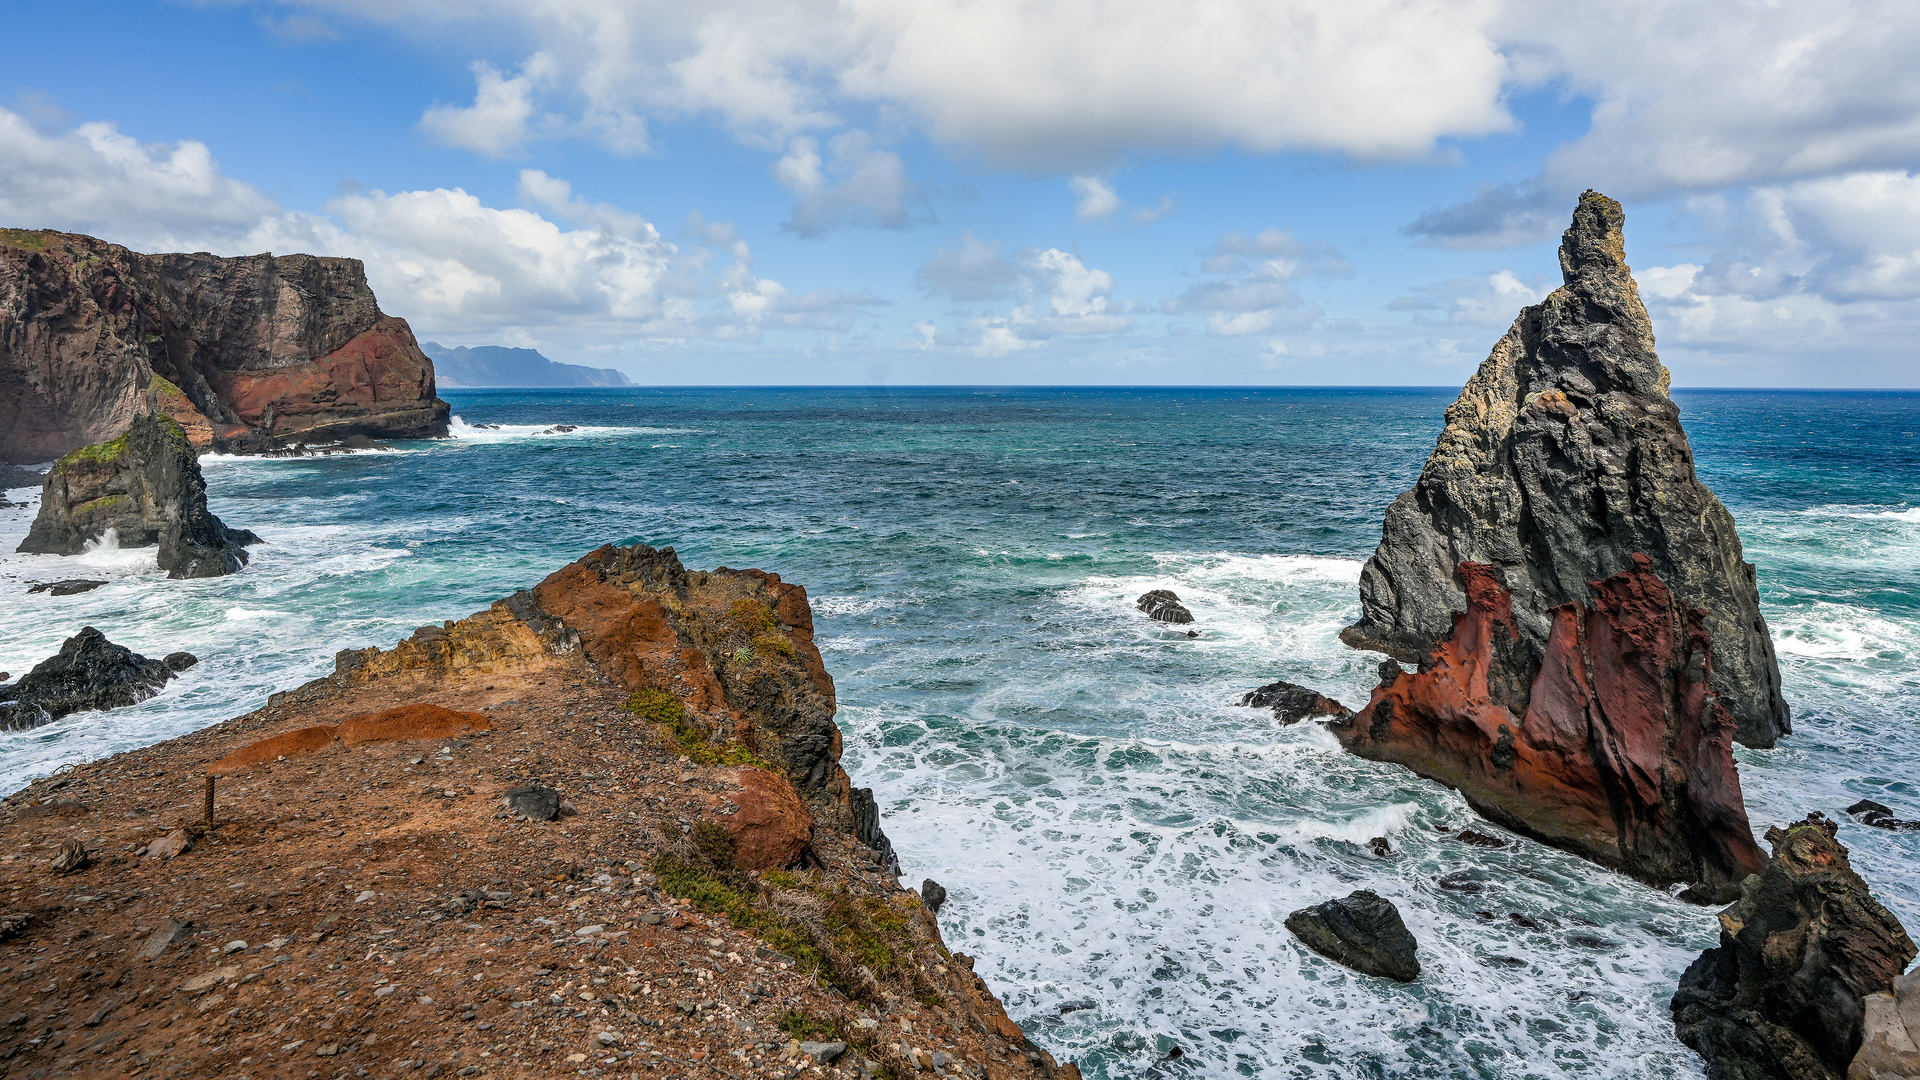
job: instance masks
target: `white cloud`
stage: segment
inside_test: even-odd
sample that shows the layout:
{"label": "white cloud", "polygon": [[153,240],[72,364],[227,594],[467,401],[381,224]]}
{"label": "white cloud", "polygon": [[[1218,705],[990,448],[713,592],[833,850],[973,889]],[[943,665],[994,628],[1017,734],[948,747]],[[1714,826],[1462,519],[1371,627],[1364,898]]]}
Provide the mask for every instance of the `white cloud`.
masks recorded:
{"label": "white cloud", "polygon": [[436,104],[425,111],[420,122],[420,128],[442,144],[472,150],[496,158],[520,152],[531,135],[530,124],[536,113],[535,96],[554,74],[555,64],[550,56],[536,52],[523,64],[519,74],[509,78],[484,61],[471,65],[478,85],[472,106]]}
{"label": "white cloud", "polygon": [[0,107],[0,220],[17,227],[50,228],[106,235],[128,244],[167,248],[224,245],[244,235],[261,218],[278,210],[275,200],[244,183],[222,175],[207,145],[190,139],[171,144],[143,144],[104,122],[87,123],[64,133],[44,133],[20,115]]}
{"label": "white cloud", "polygon": [[1291,281],[1304,277],[1344,275],[1351,272],[1351,264],[1337,248],[1323,242],[1301,241],[1284,230],[1270,228],[1255,234],[1236,231],[1222,233],[1214,245],[1200,254],[1203,272],[1230,277],[1196,280],[1178,296],[1161,303],[1168,314],[1206,313],[1208,333],[1218,336],[1244,336],[1268,331],[1286,311],[1312,316]]}
{"label": "white cloud", "polygon": [[803,135],[792,139],[787,153],[772,166],[776,180],[795,195],[796,200],[785,227],[804,236],[816,237],[836,229],[852,226],[899,228],[931,218],[923,191],[906,177],[904,166],[897,153],[876,149],[869,134],[856,129],[836,135],[829,143],[830,161],[823,161],[817,140]]}
{"label": "white cloud", "polygon": [[929,296],[942,295],[965,302],[999,299],[1010,296],[1020,282],[1021,268],[1014,260],[1001,256],[1001,243],[984,244],[968,232],[963,234],[958,247],[942,247],[916,271],[915,284]]}
{"label": "white cloud", "polygon": [[1075,209],[1075,217],[1082,221],[1093,221],[1108,217],[1121,207],[1122,201],[1111,185],[1103,179],[1092,176],[1075,176],[1070,179],[1070,188],[1079,200]]}
{"label": "white cloud", "polygon": [[1110,297],[1115,283],[1109,272],[1086,266],[1078,256],[1056,249],[1026,250],[1011,258],[1001,258],[998,244],[986,245],[967,234],[958,250],[944,248],[919,271],[918,280],[929,293],[944,293],[956,299],[988,299],[1011,295],[1019,302],[1006,314],[984,314],[963,320],[961,331],[941,335],[927,323],[918,324],[923,346],[964,345],[980,355],[998,356],[1039,346],[1056,337],[1118,334],[1133,327],[1133,315]]}
{"label": "white cloud", "polygon": [[[1541,275],[1525,282],[1511,271],[1502,269],[1482,276],[1454,278],[1432,285],[1415,288],[1412,295],[1397,298],[1388,304],[1389,311],[1415,311],[1414,324],[1424,326],[1440,325],[1505,327],[1511,324],[1521,308],[1538,302],[1560,283],[1557,275]],[[1646,274],[1640,276],[1644,290]],[[1433,313],[1444,312],[1444,317]]]}

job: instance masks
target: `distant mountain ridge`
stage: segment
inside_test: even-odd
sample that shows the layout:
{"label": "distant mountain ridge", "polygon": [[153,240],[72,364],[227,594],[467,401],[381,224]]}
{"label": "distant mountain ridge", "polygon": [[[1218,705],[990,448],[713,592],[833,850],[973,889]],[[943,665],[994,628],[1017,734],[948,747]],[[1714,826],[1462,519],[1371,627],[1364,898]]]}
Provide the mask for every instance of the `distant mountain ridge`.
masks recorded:
{"label": "distant mountain ridge", "polygon": [[438,385],[443,388],[626,386],[634,385],[626,376],[615,370],[554,362],[532,349],[497,346],[447,347],[435,342],[421,342],[420,349],[433,360]]}

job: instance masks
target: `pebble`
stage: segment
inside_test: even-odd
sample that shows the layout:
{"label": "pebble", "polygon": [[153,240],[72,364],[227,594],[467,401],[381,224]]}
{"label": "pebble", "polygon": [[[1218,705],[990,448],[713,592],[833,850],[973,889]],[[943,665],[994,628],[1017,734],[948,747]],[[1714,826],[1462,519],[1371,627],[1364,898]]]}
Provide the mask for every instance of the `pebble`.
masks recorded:
{"label": "pebble", "polygon": [[618,1044],[620,1040],[620,1036],[615,1033],[608,1031],[603,1031],[596,1034],[596,1039],[601,1045],[610,1047]]}
{"label": "pebble", "polygon": [[374,996],[382,998],[392,995],[398,988],[392,984],[388,984],[375,989]]}
{"label": "pebble", "polygon": [[371,889],[360,893],[355,899],[354,903],[362,903],[373,899],[376,894]]}
{"label": "pebble", "polygon": [[601,934],[605,928],[601,925],[595,924],[578,928],[574,932],[575,936],[590,937]]}
{"label": "pebble", "polygon": [[230,954],[236,952],[243,951],[248,948],[248,943],[243,940],[236,939],[228,942],[223,948],[223,953]]}

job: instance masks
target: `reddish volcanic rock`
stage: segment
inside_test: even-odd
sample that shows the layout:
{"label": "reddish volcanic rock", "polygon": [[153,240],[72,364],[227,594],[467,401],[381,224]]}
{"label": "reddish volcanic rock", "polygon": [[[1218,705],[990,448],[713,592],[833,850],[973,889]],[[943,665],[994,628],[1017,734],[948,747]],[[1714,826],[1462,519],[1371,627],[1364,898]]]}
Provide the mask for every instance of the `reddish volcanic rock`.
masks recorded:
{"label": "reddish volcanic rock", "polygon": [[746,767],[733,770],[732,778],[741,786],[739,791],[707,796],[709,810],[734,839],[734,863],[743,870],[767,870],[793,866],[811,846],[815,827],[814,818],[787,779],[762,769]]}
{"label": "reddish volcanic rock", "polygon": [[[1644,555],[1635,554],[1632,569],[1589,584],[1592,602],[1552,608],[1545,654],[1530,687],[1503,686],[1521,644],[1508,591],[1489,565],[1461,563],[1457,575],[1468,605],[1416,674],[1389,662],[1368,706],[1353,718],[1328,725],[1347,748],[1367,758],[1395,762],[1456,788],[1484,815],[1509,827],[1654,884],[1693,882],[1692,896],[1705,901],[1731,900],[1743,879],[1766,864],[1748,826],[1731,750],[1735,720],[1711,693],[1711,648],[1699,610],[1682,612]],[[1526,702],[1519,717],[1509,706]]]}
{"label": "reddish volcanic rock", "polygon": [[92,237],[44,230],[0,229],[0,461],[43,461],[120,435],[140,415],[163,414],[178,420],[196,449],[264,450],[292,442],[328,442],[354,435],[406,438],[445,435],[449,407],[436,398],[432,367],[403,321],[381,313],[358,260],[300,255],[222,258],[206,254],[141,254]]}

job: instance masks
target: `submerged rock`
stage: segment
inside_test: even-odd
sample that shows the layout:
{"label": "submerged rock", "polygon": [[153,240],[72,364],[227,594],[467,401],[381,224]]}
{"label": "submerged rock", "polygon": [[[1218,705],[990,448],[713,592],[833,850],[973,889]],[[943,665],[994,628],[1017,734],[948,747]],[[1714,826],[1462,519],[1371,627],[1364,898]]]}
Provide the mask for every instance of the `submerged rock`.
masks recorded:
{"label": "submerged rock", "polygon": [[64,596],[82,593],[107,585],[106,580],[84,579],[65,579],[60,581],[39,583],[29,587],[28,592],[34,594],[45,592],[52,596]]}
{"label": "submerged rock", "polygon": [[1290,725],[1304,719],[1317,716],[1342,717],[1350,715],[1350,711],[1338,702],[1304,686],[1283,681],[1275,681],[1244,694],[1239,703],[1243,706],[1270,708],[1276,721],[1284,725]]}
{"label": "submerged rock", "polygon": [[1848,807],[1846,813],[1855,820],[1862,824],[1878,828],[1901,831],[1920,831],[1920,821],[1903,820],[1896,817],[1890,807],[1872,800],[1863,799]]}
{"label": "submerged rock", "polygon": [[1419,665],[1412,674],[1389,661],[1366,709],[1328,728],[1357,755],[1401,764],[1455,788],[1488,819],[1655,884],[1692,883],[1691,899],[1727,901],[1765,861],[1750,833],[1730,746],[1736,736],[1763,747],[1788,730],[1777,665],[1730,515],[1698,479],[1624,254],[1623,214],[1615,201],[1587,192],[1560,247],[1566,285],[1524,312],[1447,412],[1448,425],[1416,485],[1387,510],[1382,542],[1361,576],[1362,619],[1342,633],[1343,641]]}
{"label": "submerged rock", "polygon": [[1483,564],[1512,597],[1512,641],[1496,659],[1492,694],[1522,716],[1535,675],[1548,664],[1557,610],[1589,601],[1588,583],[1631,570],[1635,556],[1647,557],[1647,571],[1668,589],[1677,612],[1701,611],[1701,630],[1713,643],[1712,695],[1736,725],[1740,743],[1768,747],[1791,729],[1771,639],[1759,609],[1754,567],[1745,561],[1732,517],[1698,478],[1666,372],[1655,352],[1652,328],[1625,259],[1620,204],[1590,190],[1582,196],[1559,252],[1565,284],[1539,304],[1526,308],[1446,412],[1446,426],[1414,489],[1401,495],[1387,511],[1381,544],[1361,574],[1362,618],[1341,635],[1352,646],[1385,652],[1406,664],[1423,663],[1453,631],[1455,616],[1468,607],[1467,586],[1456,571],[1464,563]]}
{"label": "submerged rock", "polygon": [[1406,982],[1416,981],[1421,970],[1417,955],[1417,943],[1393,903],[1368,890],[1359,890],[1345,897],[1293,912],[1285,920],[1286,927],[1308,947],[1328,958],[1360,972]]}
{"label": "submerged rock", "polygon": [[17,682],[0,687],[0,730],[20,730],[45,724],[75,712],[101,710],[136,704],[153,696],[175,675],[163,661],[146,658],[108,640],[101,632],[90,626],[65,642],[59,653],[37,665]]}
{"label": "submerged rock", "polygon": [[1706,951],[1687,969],[1671,1002],[1678,1037],[1705,1058],[1709,1080],[1841,1080],[1862,1044],[1866,996],[1886,991],[1917,951],[1899,921],[1870,895],[1866,884],[1852,869],[1834,824],[1815,813],[1802,822],[1766,833],[1775,853],[1763,872],[1745,883],[1739,901],[1720,914],[1720,945]]}
{"label": "submerged rock", "polygon": [[1176,624],[1188,624],[1194,621],[1192,614],[1179,600],[1178,595],[1169,590],[1160,589],[1147,592],[1137,599],[1136,607],[1154,620]]}
{"label": "submerged rock", "polygon": [[17,550],[22,553],[77,555],[87,543],[113,531],[122,547],[159,546],[158,563],[172,579],[213,577],[236,572],[248,561],[244,546],[261,540],[249,530],[228,528],[207,509],[205,484],[192,447],[180,425],[169,417],[148,415],[137,418],[124,436],[75,451],[58,460],[45,478],[40,509],[32,528]]}

